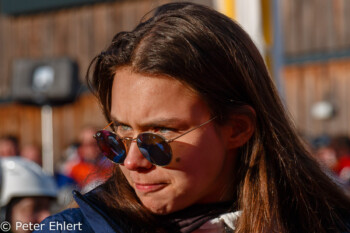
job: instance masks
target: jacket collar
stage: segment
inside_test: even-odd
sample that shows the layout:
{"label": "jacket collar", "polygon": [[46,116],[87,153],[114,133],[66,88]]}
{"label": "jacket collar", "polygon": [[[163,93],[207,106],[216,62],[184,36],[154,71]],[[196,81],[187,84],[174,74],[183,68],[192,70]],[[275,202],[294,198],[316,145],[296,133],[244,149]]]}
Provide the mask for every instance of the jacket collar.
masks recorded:
{"label": "jacket collar", "polygon": [[84,195],[83,195],[77,191],[73,191],[73,196],[75,200],[79,206],[84,216],[89,223],[90,225],[93,229],[95,233],[124,233],[124,231],[109,217],[107,215],[97,204],[95,204],[92,198],[89,198],[89,193]]}

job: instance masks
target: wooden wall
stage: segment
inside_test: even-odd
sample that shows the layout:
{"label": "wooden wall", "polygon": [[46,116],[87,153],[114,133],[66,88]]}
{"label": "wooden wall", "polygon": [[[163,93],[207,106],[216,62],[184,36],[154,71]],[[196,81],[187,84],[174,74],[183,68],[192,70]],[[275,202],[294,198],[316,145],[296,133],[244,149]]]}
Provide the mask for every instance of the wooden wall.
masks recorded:
{"label": "wooden wall", "polygon": [[[301,133],[307,136],[317,136],[323,133],[327,133],[332,135],[339,134],[345,134],[350,135],[350,96],[349,92],[350,84],[350,0],[283,0],[281,6],[282,26],[285,57],[286,64],[283,70],[283,74],[285,95],[285,102],[295,121],[297,127]],[[317,101],[326,100],[331,102],[335,105],[337,113],[334,118],[326,121],[322,121],[314,119],[311,114],[311,108]]]}
{"label": "wooden wall", "polygon": [[[350,58],[346,59],[339,59],[322,62],[309,63],[296,65],[285,66],[283,74],[285,83],[285,95],[286,104],[295,122],[297,127],[302,134],[309,136],[317,136],[326,132],[331,135],[342,134],[350,135]],[[336,113],[334,117],[328,120],[318,120],[313,118],[311,112],[312,105],[319,101],[330,101],[335,107]]]}
{"label": "wooden wall", "polygon": [[156,1],[119,1],[117,2],[105,3],[59,10],[55,11],[31,15],[17,16],[0,16],[0,23],[0,96],[5,96],[10,94],[9,85],[11,77],[11,66],[14,59],[21,58],[38,58],[68,56],[77,61],[80,68],[80,76],[83,77],[92,58],[105,48],[112,39],[115,33],[124,30],[129,30],[136,26],[142,16],[156,6],[160,2]]}
{"label": "wooden wall", "polygon": [[350,49],[350,0],[283,0],[281,6],[282,6],[281,13],[283,29],[284,47],[286,56],[294,56],[302,54],[318,53],[322,52],[339,51],[345,49]]}

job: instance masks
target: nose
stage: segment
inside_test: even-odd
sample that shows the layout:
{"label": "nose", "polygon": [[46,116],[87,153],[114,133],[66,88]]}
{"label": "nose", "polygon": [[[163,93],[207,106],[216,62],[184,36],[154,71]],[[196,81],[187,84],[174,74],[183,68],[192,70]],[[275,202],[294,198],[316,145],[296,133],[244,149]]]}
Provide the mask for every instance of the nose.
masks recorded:
{"label": "nose", "polygon": [[138,147],[135,141],[133,141],[129,146],[127,155],[124,161],[124,166],[129,170],[134,170],[132,171],[141,170],[145,170],[149,169],[153,167],[153,164],[146,159],[141,152]]}

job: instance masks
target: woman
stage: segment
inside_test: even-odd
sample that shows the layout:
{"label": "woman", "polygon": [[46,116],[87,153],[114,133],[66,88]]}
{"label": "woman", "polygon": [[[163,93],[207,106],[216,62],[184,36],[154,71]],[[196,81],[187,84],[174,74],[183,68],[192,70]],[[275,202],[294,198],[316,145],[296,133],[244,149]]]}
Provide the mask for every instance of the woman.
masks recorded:
{"label": "woman", "polygon": [[93,60],[89,73],[93,73],[89,83],[101,103],[106,118],[114,133],[104,130],[99,131],[95,136],[103,153],[116,163],[114,173],[106,183],[86,195],[75,194],[79,208],[67,210],[46,220],[46,224],[53,221],[83,222],[84,231],[107,232],[252,232],[346,232],[350,202],[341,189],[326,176],[305,149],[283,107],[260,54],[247,34],[235,23],[224,15],[203,6],[190,3],[172,3],[157,8],[153,16],[141,23],[133,31],[117,33],[108,49]]}

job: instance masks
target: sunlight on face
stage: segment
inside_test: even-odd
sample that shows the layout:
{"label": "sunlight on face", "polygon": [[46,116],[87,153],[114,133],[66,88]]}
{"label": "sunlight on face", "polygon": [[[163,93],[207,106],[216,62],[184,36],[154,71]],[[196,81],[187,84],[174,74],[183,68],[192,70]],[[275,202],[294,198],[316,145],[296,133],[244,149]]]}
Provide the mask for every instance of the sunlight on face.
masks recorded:
{"label": "sunlight on face", "polygon": [[[224,127],[215,126],[213,121],[177,139],[170,144],[173,151],[173,158],[171,163],[165,167],[154,166],[144,158],[136,144],[132,144],[123,165],[119,166],[145,207],[155,213],[162,214],[168,213],[182,209],[196,203],[226,201],[232,198],[226,191],[228,184],[232,183],[233,165],[233,154],[227,152]],[[150,76],[132,72],[129,67],[117,69],[112,90],[112,103],[111,116],[121,124],[116,130],[123,136],[136,137],[139,133],[147,131],[159,133],[167,139],[173,138],[190,129],[197,126],[211,118],[208,107],[199,96],[177,80],[164,76]]]}

